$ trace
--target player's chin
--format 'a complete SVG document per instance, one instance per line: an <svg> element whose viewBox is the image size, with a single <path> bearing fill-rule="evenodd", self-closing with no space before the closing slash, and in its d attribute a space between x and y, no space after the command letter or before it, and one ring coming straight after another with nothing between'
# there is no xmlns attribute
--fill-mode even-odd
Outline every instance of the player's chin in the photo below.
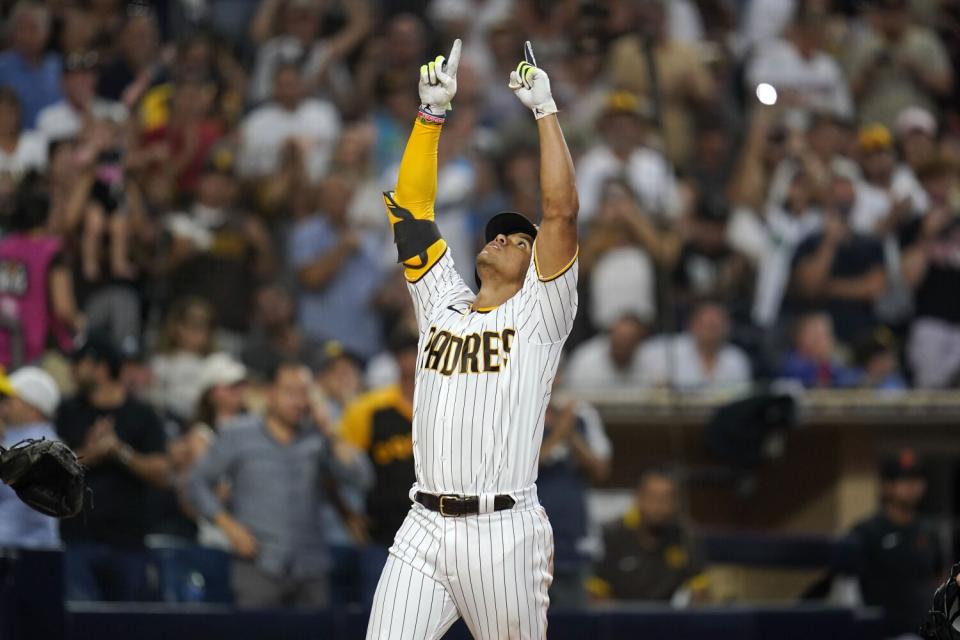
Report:
<svg viewBox="0 0 960 640"><path fill-rule="evenodd" d="M484 249L477 255L476 262L477 267L484 266L491 266L496 264L495 258L492 252L486 249Z"/></svg>

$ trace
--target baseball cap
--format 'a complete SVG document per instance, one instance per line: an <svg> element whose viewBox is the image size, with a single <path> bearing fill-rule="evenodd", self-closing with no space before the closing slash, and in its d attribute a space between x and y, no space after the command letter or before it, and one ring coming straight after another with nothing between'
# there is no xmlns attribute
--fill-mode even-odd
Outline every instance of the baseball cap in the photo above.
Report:
<svg viewBox="0 0 960 640"><path fill-rule="evenodd" d="M124 361L123 352L108 334L99 331L87 335L78 346L72 355L72 360L76 362L89 358L97 362L106 363L114 376L118 376Z"/></svg>
<svg viewBox="0 0 960 640"><path fill-rule="evenodd" d="M227 353L215 353L210 355L204 360L200 373L198 387L201 394L213 387L222 385L229 386L242 382L247 376L247 368Z"/></svg>
<svg viewBox="0 0 960 640"><path fill-rule="evenodd" d="M99 65L99 54L93 51L78 51L67 54L64 59L63 66L63 73L91 71L95 71Z"/></svg>
<svg viewBox="0 0 960 640"><path fill-rule="evenodd" d="M901 111L896 118L895 128L898 136L902 137L910 133L918 131L931 136L935 135L937 127L936 120L929 110L916 106L911 106Z"/></svg>
<svg viewBox="0 0 960 640"><path fill-rule="evenodd" d="M870 152L889 150L893 145L893 138L889 129L885 126L878 123L874 123L861 128L858 134L858 144L863 151Z"/></svg>
<svg viewBox="0 0 960 640"><path fill-rule="evenodd" d="M209 153L203 168L205 173L216 173L229 176L233 176L235 172L236 157L234 151L224 143L213 147Z"/></svg>
<svg viewBox="0 0 960 640"><path fill-rule="evenodd" d="M629 91L621 90L616 90L607 95L604 105L604 113L608 115L615 114L625 114L632 115L648 121L651 117L651 110L646 100Z"/></svg>
<svg viewBox="0 0 960 640"><path fill-rule="evenodd" d="M346 349L343 344L338 341L332 340L326 342L317 349L315 351L309 362L311 370L316 374L322 372L335 362L342 358L350 359L359 365L362 361L357 356Z"/></svg>
<svg viewBox="0 0 960 640"><path fill-rule="evenodd" d="M60 403L60 392L53 378L45 371L37 367L27 366L19 369L9 376L9 385L12 392L8 395L18 398L39 411L48 418L52 417Z"/></svg>
<svg viewBox="0 0 960 640"><path fill-rule="evenodd" d="M922 478L924 475L924 470L915 453L912 449L903 449L895 455L887 457L882 461L880 471L881 479L885 481L891 481L906 478Z"/></svg>
<svg viewBox="0 0 960 640"><path fill-rule="evenodd" d="M879 327L863 335L853 343L853 351L854 361L861 366L865 366L876 356L890 351L896 348L897 344L894 334L887 327Z"/></svg>

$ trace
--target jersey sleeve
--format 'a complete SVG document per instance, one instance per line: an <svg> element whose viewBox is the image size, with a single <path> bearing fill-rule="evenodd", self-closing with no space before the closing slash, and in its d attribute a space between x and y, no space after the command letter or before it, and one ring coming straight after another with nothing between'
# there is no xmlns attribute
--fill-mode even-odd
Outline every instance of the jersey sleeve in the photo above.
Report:
<svg viewBox="0 0 960 640"><path fill-rule="evenodd" d="M418 119L414 124L403 154L395 191L384 194L389 220L393 226L410 218L421 221L433 221L435 217L434 205L437 191L437 158L441 125L423 122ZM451 303L445 301L470 290L456 271L446 240L438 238L418 255L403 262L404 272L415 308L419 327L424 330L432 313L438 308Z"/></svg>
<svg viewBox="0 0 960 640"><path fill-rule="evenodd" d="M544 274L540 272L536 258L536 246L520 293L522 297L518 321L519 331L527 334L534 343L543 344L552 344L565 341L572 329L578 306L578 297L577 286L578 280L579 250L565 267L555 274Z"/></svg>

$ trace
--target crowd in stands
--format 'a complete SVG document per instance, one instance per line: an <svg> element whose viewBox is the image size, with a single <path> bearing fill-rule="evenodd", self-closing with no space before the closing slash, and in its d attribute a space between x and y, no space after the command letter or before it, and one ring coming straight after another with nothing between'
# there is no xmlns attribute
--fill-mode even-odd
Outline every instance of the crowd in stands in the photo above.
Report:
<svg viewBox="0 0 960 640"><path fill-rule="evenodd" d="M554 402L547 412L539 490L557 532L555 601L578 607L590 598L703 598L702 557L678 515L676 478L662 469L641 476L635 507L602 533L607 557L585 550L587 488L608 475L612 451L597 411L566 392L618 388L724 392L783 377L809 388L946 389L960 386L960 94L954 71L960 49L960 2L918 0L182 0L27 0L0 3L4 27L0 71L0 362L6 369L3 442L55 434L76 449L88 467L94 505L56 532L46 524L0 517L0 541L40 547L66 542L69 594L78 600L147 598L144 539L160 534L230 551L236 602L253 606L369 602L413 480L410 425L417 328L380 194L394 184L403 147L417 110L417 68L459 36L464 40L457 99L440 142L437 220L465 282L474 285L474 260L486 220L503 209L539 216L538 155L534 122L506 84L528 38L549 75L576 166L580 206L580 307Z"/></svg>

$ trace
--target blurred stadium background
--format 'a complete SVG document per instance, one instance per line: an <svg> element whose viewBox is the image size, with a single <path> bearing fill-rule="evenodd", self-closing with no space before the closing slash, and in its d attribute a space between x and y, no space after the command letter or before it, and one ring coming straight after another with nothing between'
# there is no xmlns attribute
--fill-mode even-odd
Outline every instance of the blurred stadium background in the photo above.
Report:
<svg viewBox="0 0 960 640"><path fill-rule="evenodd" d="M581 306L547 422L539 486L557 542L550 638L913 638L958 551L960 379L960 117L956 73L960 44L960 1L938 0L0 0L0 348L3 445L38 436L64 438L90 464L91 501L83 517L57 524L26 513L6 486L0 492L0 638L357 638L413 474L409 430L413 317L379 194L391 187L417 104L417 67L462 36L465 44L456 102L441 143L437 220L468 283L484 222L501 209L538 213L536 130L506 84L528 38L550 76L575 161L581 204ZM296 361L310 381L303 450L316 440L347 472L306 483L298 473L324 466L267 449L260 465L230 466L239 443L230 430L273 409L283 364Z"/></svg>

